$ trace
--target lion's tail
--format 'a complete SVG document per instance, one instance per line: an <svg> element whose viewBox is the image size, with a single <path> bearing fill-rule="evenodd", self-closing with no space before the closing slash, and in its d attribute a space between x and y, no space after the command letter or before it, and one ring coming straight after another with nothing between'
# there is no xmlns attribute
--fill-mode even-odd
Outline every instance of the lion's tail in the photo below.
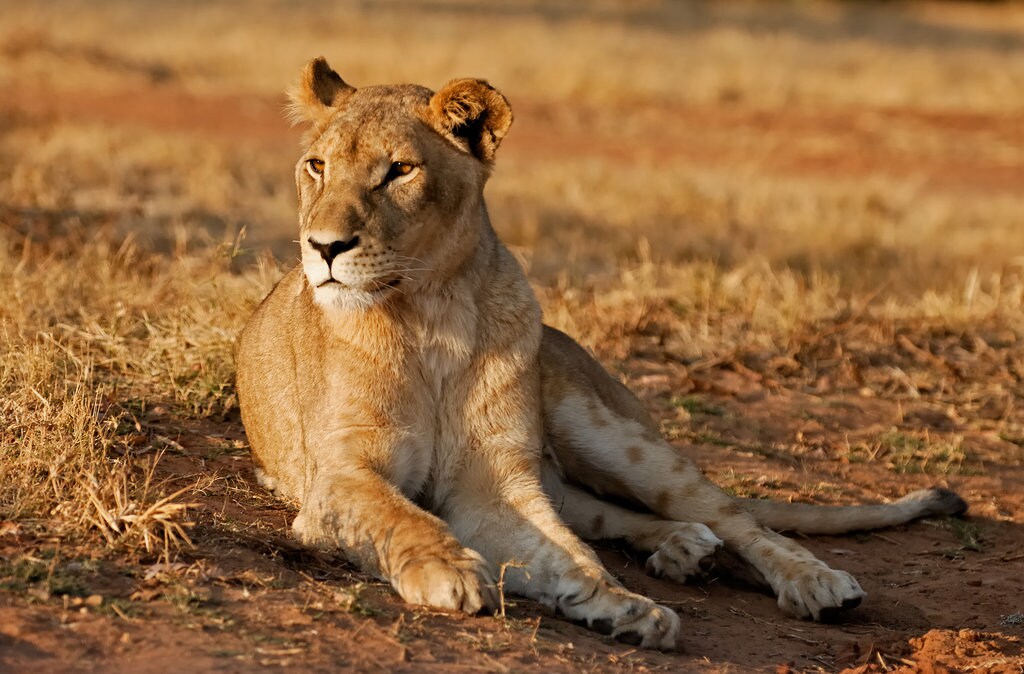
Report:
<svg viewBox="0 0 1024 674"><path fill-rule="evenodd" d="M871 505L834 506L783 502L757 499L739 499L740 504L753 515L763 525L771 529L781 531L793 531L806 534L837 534L899 525L922 517L962 515L968 510L967 503L953 491L939 488L932 488L915 491L891 503Z"/></svg>

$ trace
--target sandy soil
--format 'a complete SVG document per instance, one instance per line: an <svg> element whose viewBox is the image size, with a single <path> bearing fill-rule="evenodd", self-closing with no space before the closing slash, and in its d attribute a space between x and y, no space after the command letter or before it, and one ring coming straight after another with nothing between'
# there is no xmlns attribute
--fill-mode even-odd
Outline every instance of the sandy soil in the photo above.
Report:
<svg viewBox="0 0 1024 674"><path fill-rule="evenodd" d="M27 564L24 584L0 592L0 670L10 672L173 671L228 672L253 670L437 672L686 671L841 671L1024 672L1024 474L1021 442L936 406L859 395L833 371L810 372L805 360L797 373L751 354L718 363L684 364L656 341L631 344L621 367L633 387L710 475L777 498L804 497L808 483L821 485L817 501L883 500L937 482L955 488L970 502L971 516L965 521L929 521L878 533L804 541L824 559L855 574L870 596L839 625L818 625L786 619L770 598L716 578L685 588L644 576L642 560L615 547L601 547L601 556L627 586L678 609L684 623L680 654L642 653L571 625L531 602L511 598L504 618L452 616L403 606L386 587L358 573L337 556L299 549L287 537L293 511L255 488L239 419L188 428L155 409L146 433L167 438L162 473L185 485L200 475L217 477L198 499L195 547L170 562L142 552L69 567L61 562L60 542L35 539L14 522L0 523L0 556ZM758 111L726 102L718 108L641 109L644 119L679 122L659 150L700 162L726 163L773 140L763 170L802 173L827 169L833 175L912 174L943 190L1000 191L1024 184L1022 165L974 157L928 156L872 142L872 125L923 125L964 134L996 134L1019 151L1024 145L1024 119L986 115L921 114L906 110L855 110L797 115ZM191 133L230 134L289 152L296 139L278 116L279 100L255 100L240 108L169 92L155 91L142 106L122 97L73 93L5 97L0 104L7 111L171 128L187 118ZM509 153L614 153L628 159L649 156L655 143L613 137L527 101L519 106L521 124L507 145ZM969 461L951 474L896 472L883 461L857 461L848 448L890 429L923 428L960 438L973 449ZM1020 359L1019 343L987 340L984 359ZM38 588L40 578L68 577L68 591L51 594ZM686 420L671 399L683 393L699 402ZM826 150L814 150L813 137L831 139ZM893 358L920 357L911 346ZM979 381L968 373L958 381Z"/></svg>

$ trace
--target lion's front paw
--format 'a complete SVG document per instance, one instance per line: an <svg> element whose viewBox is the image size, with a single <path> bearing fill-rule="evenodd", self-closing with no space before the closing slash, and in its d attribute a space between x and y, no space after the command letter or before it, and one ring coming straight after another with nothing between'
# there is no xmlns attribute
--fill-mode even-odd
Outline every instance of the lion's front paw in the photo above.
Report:
<svg viewBox="0 0 1024 674"><path fill-rule="evenodd" d="M600 633L610 635L622 642L637 646L668 651L675 649L681 623L675 612L647 598L628 591L614 583L602 579L586 581L573 587L572 591L558 599L557 607L566 616Z"/></svg>
<svg viewBox="0 0 1024 674"><path fill-rule="evenodd" d="M674 611L645 598L637 597L643 601L635 601L636 605L631 616L628 612L618 623L613 625L612 636L622 642L637 646L665 651L675 650L680 628L680 620Z"/></svg>
<svg viewBox="0 0 1024 674"><path fill-rule="evenodd" d="M832 569L821 563L805 567L783 582L777 589L779 607L785 612L796 617L821 621L834 620L840 612L857 607L866 594L858 583L849 573Z"/></svg>
<svg viewBox="0 0 1024 674"><path fill-rule="evenodd" d="M470 549L464 548L452 554L440 555L432 554L417 558L405 564L392 583L402 598L408 603L449 610L457 610L472 614L477 613L486 608L489 612L497 609L500 603L497 587L491 568L481 555Z"/></svg>
<svg viewBox="0 0 1024 674"><path fill-rule="evenodd" d="M680 524L679 526L662 541L647 560L646 569L650 575L667 578L681 583L710 569L713 563L715 553L724 543L706 525L695 523Z"/></svg>

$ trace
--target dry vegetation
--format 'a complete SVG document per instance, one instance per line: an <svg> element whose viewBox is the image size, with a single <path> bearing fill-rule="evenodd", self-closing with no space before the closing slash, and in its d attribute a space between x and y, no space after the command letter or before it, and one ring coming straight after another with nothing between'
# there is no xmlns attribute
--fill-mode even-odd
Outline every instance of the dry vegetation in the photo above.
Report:
<svg viewBox="0 0 1024 674"><path fill-rule="evenodd" d="M188 540L178 517L184 514L183 492L162 498L153 469L162 450L174 441L154 436L142 424L161 404L181 418L222 418L233 409L231 347L236 329L252 306L245 298L252 283L225 272L230 251L209 247L196 254L165 256L141 252L127 239L115 243L106 226L90 231L67 232L39 245L6 229L0 254L2 286L0 318L5 338L2 378L2 439L4 453L0 468L0 500L9 518L71 540L88 531L97 531L112 543L138 544L140 537L147 552L153 550L152 536L170 543Z"/></svg>
<svg viewBox="0 0 1024 674"><path fill-rule="evenodd" d="M1019 496L1024 428L1024 12L1020 6L813 3L766 7L761 4L438 2L407 6L269 2L162 5L116 2L5 6L0 12L0 451L0 608L11 621L109 605L124 629L168 617L149 600L165 598L185 623L222 634L223 661L336 663L340 652L368 670L383 665L297 637L285 643L238 605L254 591L285 613L327 615L404 648L436 655L427 625L443 630L482 668L631 670L675 666L668 656L638 660L613 647L571 654L559 643L592 637L543 631L535 606L498 625L466 626L394 607L376 585L360 586L338 560L296 550L287 540L288 509L251 486L232 384L232 342L250 312L292 260L293 194L291 170L298 135L280 119L280 92L308 57L322 53L354 84L412 80L436 86L457 75L485 76L509 94L518 116L489 189L492 218L532 274L549 322L578 336L641 393L675 441L697 443L699 457L726 452L729 463L708 470L734 491L839 502L896 496L919 484L959 478L977 514L1019 527L1024 516ZM686 666L755 668L787 660L739 655ZM798 659L800 668L838 668L842 654L826 650L825 660ZM957 556L978 548L977 532L958 530ZM134 661L96 635L98 652ZM409 626L379 628L397 616Z"/></svg>

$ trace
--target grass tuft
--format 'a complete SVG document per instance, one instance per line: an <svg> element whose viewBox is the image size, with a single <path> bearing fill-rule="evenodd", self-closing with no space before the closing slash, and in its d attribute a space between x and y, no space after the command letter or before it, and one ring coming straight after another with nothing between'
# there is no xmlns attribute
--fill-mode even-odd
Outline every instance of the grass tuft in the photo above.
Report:
<svg viewBox="0 0 1024 674"><path fill-rule="evenodd" d="M0 506L4 518L29 522L37 535L81 540L99 535L108 545L140 546L150 553L189 544L190 488L169 489L158 475L163 441L145 414L159 404L168 407L180 419L223 419L235 409L231 353L234 334L260 292L229 272L230 257L215 245L193 255L172 258L141 252L128 241L115 242L109 231L55 237L42 246L5 228L0 231L0 333L4 336L0 362Z"/></svg>

